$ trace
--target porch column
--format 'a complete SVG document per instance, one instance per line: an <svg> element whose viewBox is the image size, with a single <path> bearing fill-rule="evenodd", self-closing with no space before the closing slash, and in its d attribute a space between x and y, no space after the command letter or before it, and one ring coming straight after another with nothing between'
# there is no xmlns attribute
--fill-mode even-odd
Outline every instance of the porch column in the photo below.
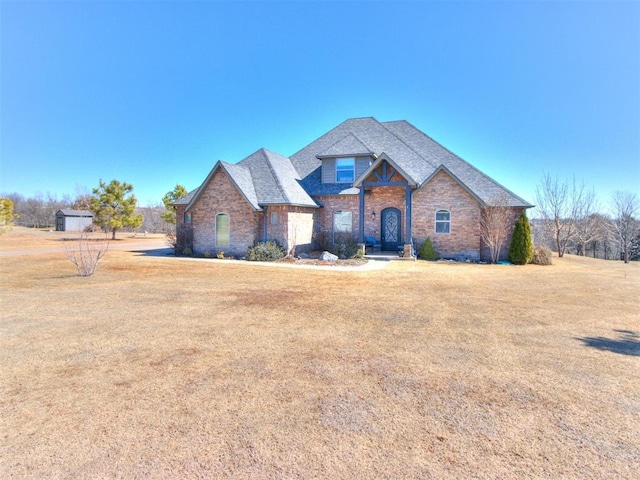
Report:
<svg viewBox="0 0 640 480"><path fill-rule="evenodd" d="M407 183L406 188L405 200L406 204L406 233L405 244L412 244L412 192L411 186Z"/></svg>
<svg viewBox="0 0 640 480"><path fill-rule="evenodd" d="M360 186L359 199L359 243L364 243L364 233L365 215L364 186Z"/></svg>

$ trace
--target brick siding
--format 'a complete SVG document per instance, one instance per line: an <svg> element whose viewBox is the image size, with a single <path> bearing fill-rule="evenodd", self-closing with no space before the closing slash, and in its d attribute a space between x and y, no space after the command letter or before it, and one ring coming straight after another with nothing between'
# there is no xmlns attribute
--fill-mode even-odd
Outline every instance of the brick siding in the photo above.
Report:
<svg viewBox="0 0 640 480"><path fill-rule="evenodd" d="M218 169L211 180L205 188L192 210L192 223L194 230L194 253L199 254L209 253L214 255L221 251L228 255L244 256L248 248L258 239L263 213L254 211L244 197L222 169ZM216 242L215 221L218 213L224 213L229 215L230 231L230 246L218 246Z"/></svg>
<svg viewBox="0 0 640 480"><path fill-rule="evenodd" d="M352 233L355 241L359 241L359 195L343 195L321 196L316 199L323 208L318 209L286 206L268 206L265 213L254 211L223 170L218 170L201 195L192 212L192 224L194 228L194 253L201 254L207 252L214 254L221 250L230 255L244 256L248 248L256 241L275 240L288 251L296 244L296 253L319 247L324 242L331 242L333 237L333 216L336 211L352 211ZM475 261L488 259L488 251L481 241L480 228L481 210L477 200L445 172L440 172L426 185L412 194L412 234L418 249L427 237L431 238L435 249L441 258L470 259ZM401 244L406 243L405 186L374 187L365 193L364 235L376 237L377 242L381 240L381 211L392 206L401 212ZM215 218L218 213L227 213L230 217L230 229L231 243L230 247L217 247L215 239ZM451 216L450 234L435 233L435 213L439 210L448 210ZM506 258L512 232L511 228L500 258ZM177 219L179 223L184 222L184 207L177 207ZM278 212L278 223L271 224L270 212ZM523 209L513 208L514 224ZM266 235L262 232L266 213ZM372 219L372 212L376 212L376 218ZM393 181L402 179L394 176Z"/></svg>
<svg viewBox="0 0 640 480"><path fill-rule="evenodd" d="M419 248L427 237L431 238L434 248L441 258L445 258L480 260L480 207L477 201L451 177L444 172L439 172L430 182L421 189L413 193L413 213L412 234L416 241L416 248ZM439 210L446 210L450 212L450 233L435 233L435 213Z"/></svg>

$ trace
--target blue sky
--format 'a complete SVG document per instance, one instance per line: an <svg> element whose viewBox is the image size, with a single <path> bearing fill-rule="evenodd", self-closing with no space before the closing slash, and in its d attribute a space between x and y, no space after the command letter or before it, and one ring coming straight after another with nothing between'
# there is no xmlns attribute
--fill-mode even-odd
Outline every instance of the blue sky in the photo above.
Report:
<svg viewBox="0 0 640 480"><path fill-rule="evenodd" d="M0 192L73 194L114 178L132 183L141 205L155 204L178 182L190 189L197 187L218 159L236 163L262 146L289 156L349 117L372 116L381 121L405 119L484 172L531 202L544 171L568 180L573 176L593 187L604 204L615 189L640 193L640 2L293 2L15 1L0 0Z"/></svg>

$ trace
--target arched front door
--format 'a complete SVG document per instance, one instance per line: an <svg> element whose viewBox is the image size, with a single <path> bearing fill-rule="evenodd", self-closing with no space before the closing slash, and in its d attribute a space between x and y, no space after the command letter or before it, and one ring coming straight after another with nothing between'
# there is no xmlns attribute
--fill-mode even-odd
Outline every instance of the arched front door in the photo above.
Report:
<svg viewBox="0 0 640 480"><path fill-rule="evenodd" d="M387 208L381 211L381 238L382 250L389 251L393 251L399 249L401 245L401 241L400 237L401 231L401 211L395 208Z"/></svg>

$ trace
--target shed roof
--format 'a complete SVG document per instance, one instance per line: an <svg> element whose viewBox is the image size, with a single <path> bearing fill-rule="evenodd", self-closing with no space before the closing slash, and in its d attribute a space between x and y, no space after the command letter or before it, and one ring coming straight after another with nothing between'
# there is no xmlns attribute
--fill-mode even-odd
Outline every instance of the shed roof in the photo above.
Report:
<svg viewBox="0 0 640 480"><path fill-rule="evenodd" d="M64 216L69 217L93 217L93 212L85 210L60 209L56 213L56 215L61 212Z"/></svg>

